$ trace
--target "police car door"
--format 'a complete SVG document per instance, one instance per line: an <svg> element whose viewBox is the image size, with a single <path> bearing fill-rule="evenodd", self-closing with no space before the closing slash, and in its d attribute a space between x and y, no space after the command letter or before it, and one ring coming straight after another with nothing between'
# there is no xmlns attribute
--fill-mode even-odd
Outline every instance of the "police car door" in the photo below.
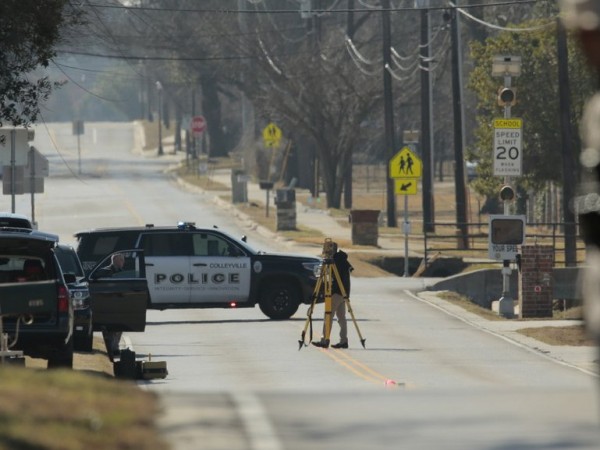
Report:
<svg viewBox="0 0 600 450"><path fill-rule="evenodd" d="M93 324L94 331L108 330L113 331L129 331L140 332L145 330L146 320L146 312L149 295L144 267L143 252L135 250L123 250L118 252L124 257L124 264L120 271L113 272L106 269L111 261L111 254L102 260L90 274L88 279L90 292Z"/></svg>
<svg viewBox="0 0 600 450"><path fill-rule="evenodd" d="M202 231L193 233L193 254L191 258L191 267L194 283L191 287L191 303L233 303L240 304L248 301L250 289L250 278L251 274L250 259L243 250L233 242L216 233Z"/></svg>
<svg viewBox="0 0 600 450"><path fill-rule="evenodd" d="M190 269L191 235L184 231L158 232L143 233L140 238L140 246L144 249L146 265L146 271L151 304L153 307L165 304L175 304L179 305L189 303L190 299L191 274Z"/></svg>

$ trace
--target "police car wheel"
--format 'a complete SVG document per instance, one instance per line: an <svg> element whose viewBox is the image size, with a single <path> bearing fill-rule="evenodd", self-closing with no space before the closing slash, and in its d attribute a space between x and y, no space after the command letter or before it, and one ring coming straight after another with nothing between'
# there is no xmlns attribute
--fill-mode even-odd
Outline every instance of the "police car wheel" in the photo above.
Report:
<svg viewBox="0 0 600 450"><path fill-rule="evenodd" d="M262 312L271 319L280 320L289 319L298 309L300 301L298 295L298 291L292 284L276 283L266 286L261 292L261 297L259 305Z"/></svg>

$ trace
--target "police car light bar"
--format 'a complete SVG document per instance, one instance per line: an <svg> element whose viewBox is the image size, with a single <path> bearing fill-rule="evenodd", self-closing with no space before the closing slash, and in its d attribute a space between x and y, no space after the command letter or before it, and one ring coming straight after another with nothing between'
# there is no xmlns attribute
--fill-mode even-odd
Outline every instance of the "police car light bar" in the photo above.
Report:
<svg viewBox="0 0 600 450"><path fill-rule="evenodd" d="M187 222L181 221L177 223L177 228L181 230L191 230L195 229L195 222Z"/></svg>

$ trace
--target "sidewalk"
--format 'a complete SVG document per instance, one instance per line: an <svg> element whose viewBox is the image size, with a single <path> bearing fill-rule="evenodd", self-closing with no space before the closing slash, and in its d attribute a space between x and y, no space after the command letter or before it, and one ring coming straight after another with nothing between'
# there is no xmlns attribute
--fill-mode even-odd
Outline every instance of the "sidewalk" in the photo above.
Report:
<svg viewBox="0 0 600 450"><path fill-rule="evenodd" d="M333 239L334 241L341 240L351 241L351 229L350 225L346 226L341 225L339 221L331 216L327 211L305 205L296 201L296 224L309 228L320 230L325 236ZM378 236L378 249L361 249L361 252L387 252L399 255L404 255L404 240L396 238L389 238L382 236ZM266 195L265 191L260 189L258 183L252 182L247 182L247 193L248 201L264 204L266 203ZM217 171L211 175L211 179L226 186L231 190L231 184L230 171L226 169ZM276 215L276 207L274 201L274 192L270 193L270 211ZM299 244L292 241L286 241L287 245L291 248L299 249ZM232 204L220 201L221 205L236 208ZM266 229L269 236L273 237L274 233ZM311 247L311 249L316 249L320 252L320 247Z"/></svg>

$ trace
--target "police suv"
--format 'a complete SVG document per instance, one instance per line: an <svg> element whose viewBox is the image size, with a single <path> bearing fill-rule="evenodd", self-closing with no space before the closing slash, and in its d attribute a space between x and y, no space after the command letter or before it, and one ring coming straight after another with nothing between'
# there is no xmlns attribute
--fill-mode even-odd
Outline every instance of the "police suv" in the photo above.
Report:
<svg viewBox="0 0 600 450"><path fill-rule="evenodd" d="M107 255L119 250L132 249L143 250L146 277L150 294L148 308L162 310L172 308L218 308L253 307L258 304L262 312L271 319L288 319L295 313L301 303L310 304L318 275L321 258L299 255L272 254L254 250L243 239L239 240L216 228L196 228L193 223L181 222L177 226L161 227L150 225L132 228L106 228L77 232L75 236L78 242L77 252L87 274Z"/></svg>

